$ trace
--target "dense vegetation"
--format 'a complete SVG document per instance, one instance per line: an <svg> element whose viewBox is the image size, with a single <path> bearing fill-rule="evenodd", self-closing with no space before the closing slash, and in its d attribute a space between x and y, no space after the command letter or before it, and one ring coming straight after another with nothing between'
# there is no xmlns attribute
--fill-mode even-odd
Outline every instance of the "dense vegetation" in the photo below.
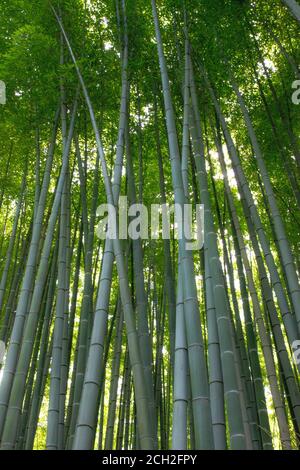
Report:
<svg viewBox="0 0 300 470"><path fill-rule="evenodd" d="M6 449L297 449L300 445L300 341L300 124L297 88L300 78L299 59L300 5L292 0L55 0L2 0L0 12L0 78L6 85L6 104L0 104L0 339L6 346L0 373L0 448ZM175 223L171 239L99 239L97 207L106 201L118 206L119 195L127 195L130 204L204 204L204 246L198 250L186 250L186 239L177 240Z"/></svg>

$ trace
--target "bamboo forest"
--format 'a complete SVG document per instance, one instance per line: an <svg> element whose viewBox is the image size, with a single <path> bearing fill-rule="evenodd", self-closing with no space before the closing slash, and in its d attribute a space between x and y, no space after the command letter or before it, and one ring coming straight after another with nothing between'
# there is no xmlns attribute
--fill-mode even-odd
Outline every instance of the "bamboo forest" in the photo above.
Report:
<svg viewBox="0 0 300 470"><path fill-rule="evenodd" d="M1 0L0 15L0 450L188 451L196 450L300 450L300 66L300 1L286 0Z"/></svg>

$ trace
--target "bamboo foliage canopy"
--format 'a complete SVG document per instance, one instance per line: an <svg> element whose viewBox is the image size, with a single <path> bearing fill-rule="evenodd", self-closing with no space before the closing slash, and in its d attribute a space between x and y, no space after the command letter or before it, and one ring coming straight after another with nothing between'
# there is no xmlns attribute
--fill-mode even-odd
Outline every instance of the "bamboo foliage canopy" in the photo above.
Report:
<svg viewBox="0 0 300 470"><path fill-rule="evenodd" d="M299 60L300 4L294 0L150 0L52 0L2 0L0 16L0 449L227 450L300 449L300 117L300 77ZM167 237L160 225L153 229L171 207L184 214L184 231L173 214L169 214ZM191 244L191 234L201 221L201 243ZM107 212L115 215L115 230L104 232L110 225ZM188 207L193 209L191 218L186 218Z"/></svg>

